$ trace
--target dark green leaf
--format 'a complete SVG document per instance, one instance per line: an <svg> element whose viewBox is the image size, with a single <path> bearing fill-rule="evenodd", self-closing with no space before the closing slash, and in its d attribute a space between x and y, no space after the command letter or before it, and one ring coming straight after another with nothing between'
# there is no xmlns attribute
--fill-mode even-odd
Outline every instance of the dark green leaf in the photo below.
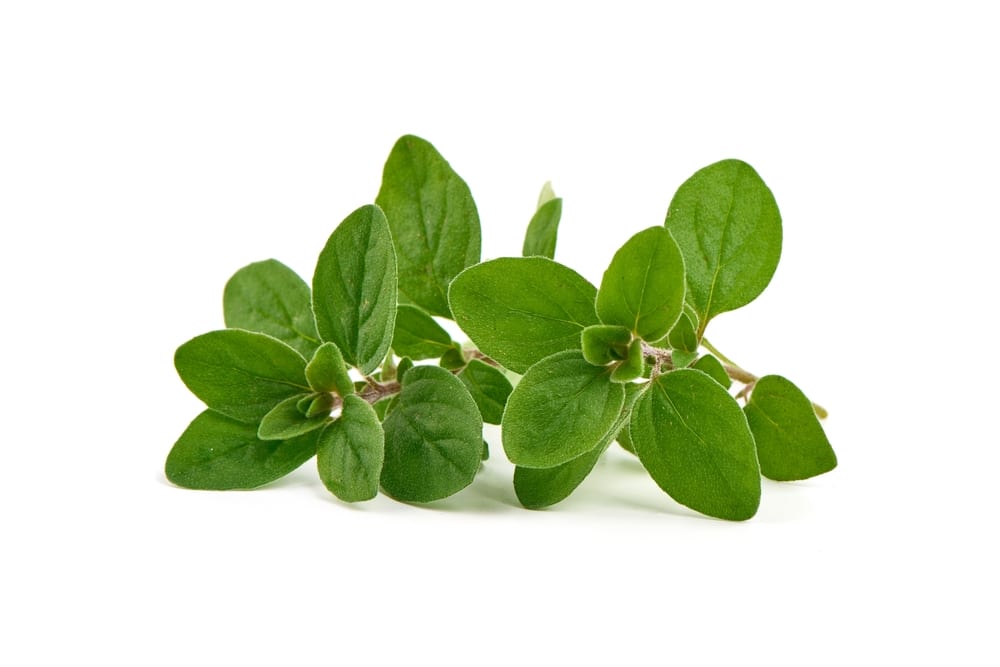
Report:
<svg viewBox="0 0 1000 667"><path fill-rule="evenodd" d="M484 438L483 443L483 447L481 456L481 460L484 461L488 460L490 456L489 446L487 441Z"/></svg>
<svg viewBox="0 0 1000 667"><path fill-rule="evenodd" d="M550 468L574 459L596 447L612 427L622 408L625 392L623 385L610 381L610 367L595 366L584 360L579 350L570 350L551 355L531 367L510 395L502 422L502 442L508 457L516 465L535 468Z"/></svg>
<svg viewBox="0 0 1000 667"><path fill-rule="evenodd" d="M557 239L558 228L562 211L562 198L554 198L541 205L532 218L528 226L522 250L522 256L542 256L550 259L554 257Z"/></svg>
<svg viewBox="0 0 1000 667"><path fill-rule="evenodd" d="M452 341L450 336L433 318L420 308L410 305L399 305L397 312L392 348L399 356L408 356L415 360L438 358L447 352L452 346Z"/></svg>
<svg viewBox="0 0 1000 667"><path fill-rule="evenodd" d="M390 409L383 423L386 437L385 461L381 479L382 486L387 494L401 501L426 502L450 496L470 484L480 466L482 451L482 421L478 408L461 381L448 371L436 366L415 366L406 373L396 405Z"/></svg>
<svg viewBox="0 0 1000 667"><path fill-rule="evenodd" d="M686 310L681 315L677 322L668 334L667 343L672 349L688 352L697 352L699 344L695 329L696 325L695 320L691 318Z"/></svg>
<svg viewBox="0 0 1000 667"><path fill-rule="evenodd" d="M594 307L596 289L575 271L544 257L494 259L467 269L453 281L450 291L451 305L456 321L481 351L516 373L524 373L532 364L556 352L581 348L581 331L586 327L599 323Z"/></svg>
<svg viewBox="0 0 1000 667"><path fill-rule="evenodd" d="M396 247L400 274L399 290L405 300L422 307L433 315L451 317L446 293L451 280L463 269L478 262L480 257L481 234L478 213L467 185L429 142L414 136L404 136L396 142L384 167L382 184L376 200L387 215Z"/></svg>
<svg viewBox="0 0 1000 667"><path fill-rule="evenodd" d="M191 391L209 407L231 417L254 425L278 403L286 398L310 390L305 375L305 359L291 347L268 335L236 329L227 329L207 333L192 339L179 347L175 355L175 366L181 378Z"/></svg>
<svg viewBox="0 0 1000 667"><path fill-rule="evenodd" d="M235 273L226 284L223 297L224 319L227 327L243 329L267 334L287 343L308 359L320 343L311 306L309 286L291 269L274 259L249 264Z"/></svg>
<svg viewBox="0 0 1000 667"><path fill-rule="evenodd" d="M408 357L403 357L399 362L397 367L396 374L397 379L401 380L404 376L407 371L414 366L413 360Z"/></svg>
<svg viewBox="0 0 1000 667"><path fill-rule="evenodd" d="M319 437L317 455L317 464L320 477L327 489L340 499L349 503L373 499L377 494L384 457L384 433L377 414L371 405L357 395L348 395L343 400L343 407L340 417L323 429Z"/></svg>
<svg viewBox="0 0 1000 667"><path fill-rule="evenodd" d="M721 384L724 388L728 389L732 386L732 382L722 363L714 356L707 354L698 359L691 367L707 374Z"/></svg>
<svg viewBox="0 0 1000 667"><path fill-rule="evenodd" d="M173 447L166 460L165 474L172 483L186 488L222 490L255 488L280 478L297 468L315 454L317 432L291 439L264 441L257 439L257 426L232 419L212 410L206 410L193 420Z"/></svg>
<svg viewBox="0 0 1000 667"><path fill-rule="evenodd" d="M581 336L581 347L584 358L591 364L602 366L615 361L621 361L627 357L632 335L628 328L616 325L592 325L584 329Z"/></svg>
<svg viewBox="0 0 1000 667"><path fill-rule="evenodd" d="M355 393L354 382L350 377L340 350L333 342L326 342L318 348L306 368L306 376L311 388L319 392L335 392L342 397Z"/></svg>
<svg viewBox="0 0 1000 667"><path fill-rule="evenodd" d="M391 235L384 214L377 206L366 205L353 212L334 230L319 257L313 280L313 306L318 330L323 340L335 343L348 363L369 374L379 367L391 344L397 305L397 270Z"/></svg>
<svg viewBox="0 0 1000 667"><path fill-rule="evenodd" d="M279 403L261 419L256 436L262 440L287 440L320 428L324 425L327 419L327 414L319 414L309 418L300 411L298 405L301 400L309 395L305 394L290 397Z"/></svg>
<svg viewBox="0 0 1000 667"><path fill-rule="evenodd" d="M615 366L611 376L611 381L619 383L627 383L642 377L645 370L645 363L641 340L635 339L629 347L626 359Z"/></svg>
<svg viewBox="0 0 1000 667"><path fill-rule="evenodd" d="M478 359L471 359L457 377L464 383L479 409L484 422L494 424L500 424L507 400L512 390L512 385L502 371Z"/></svg>
<svg viewBox="0 0 1000 667"><path fill-rule="evenodd" d="M461 345L454 343L441 357L439 361L441 367L451 370L459 369L466 365L466 359Z"/></svg>
<svg viewBox="0 0 1000 667"><path fill-rule="evenodd" d="M685 292L684 261L676 244L664 227L652 227L635 234L615 254L603 277L596 301L597 312L602 322L625 326L642 339L650 342L658 340L667 334L682 312Z"/></svg>
<svg viewBox="0 0 1000 667"><path fill-rule="evenodd" d="M659 486L678 502L704 514L730 520L745 520L756 514L761 494L760 473L753 438L738 404L719 384L703 373L688 369L660 375L637 402L631 416L630 429L631 440L641 462Z"/></svg>
<svg viewBox="0 0 1000 667"><path fill-rule="evenodd" d="M785 481L806 479L832 470L837 466L836 456L814 412L811 402L794 384L780 376L770 375L761 378L756 382L749 401L744 410L755 439L762 473L770 479Z"/></svg>
<svg viewBox="0 0 1000 667"><path fill-rule="evenodd" d="M754 169L744 162L730 159L715 163L698 171L679 188L670 205L665 224L680 248L685 260L689 293L687 299L699 315L699 332L703 332L708 321L717 314L733 310L749 303L759 295L771 280L780 256L782 240L781 218L772 193Z"/></svg>

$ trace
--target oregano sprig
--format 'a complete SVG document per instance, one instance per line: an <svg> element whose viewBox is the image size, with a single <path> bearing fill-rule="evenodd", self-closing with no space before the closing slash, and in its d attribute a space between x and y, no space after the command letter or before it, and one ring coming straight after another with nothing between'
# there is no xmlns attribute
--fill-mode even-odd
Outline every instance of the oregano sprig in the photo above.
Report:
<svg viewBox="0 0 1000 667"><path fill-rule="evenodd" d="M637 458L655 483L677 502L715 518L744 521L757 513L763 476L776 480L804 479L833 470L837 460L818 419L826 414L784 376L751 374L730 360L704 337L713 317L751 303L772 280L781 252L781 219L773 194L754 169L742 161L724 160L697 171L674 194L664 224L640 230L614 252L598 287L554 259L563 203L546 183L528 224L521 257L503 257L480 263L480 221L469 187L429 141L406 135L390 151L376 203L360 206L335 227L319 254L311 285L273 258L238 269L223 289L224 328L195 337L178 348L174 361L181 379L207 406L177 440L166 460L166 477L179 486L209 489L253 488L274 481L316 456L318 477L330 492L345 503L369 500L381 490L399 501L424 503L450 496L471 484L489 454L482 424L500 424L504 452L514 465L513 488L524 507L539 509L563 501L583 482L615 439ZM439 319L453 319L470 341L455 341Z"/></svg>

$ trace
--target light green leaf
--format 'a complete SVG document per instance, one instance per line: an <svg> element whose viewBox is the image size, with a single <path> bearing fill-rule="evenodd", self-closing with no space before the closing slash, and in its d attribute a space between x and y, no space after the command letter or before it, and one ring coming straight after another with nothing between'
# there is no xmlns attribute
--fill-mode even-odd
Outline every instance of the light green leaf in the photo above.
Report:
<svg viewBox="0 0 1000 667"><path fill-rule="evenodd" d="M348 502L364 501L374 498L377 494L384 457L384 433L377 414L371 405L357 395L348 395L343 400L343 407L340 417L323 429L319 437L317 455L317 464L320 477L327 489L341 500Z"/></svg>
<svg viewBox="0 0 1000 667"><path fill-rule="evenodd" d="M698 357L698 352L688 352L681 350L673 350L671 354L671 358L674 368L679 369L689 367Z"/></svg>
<svg viewBox="0 0 1000 667"><path fill-rule="evenodd" d="M306 376L311 388L320 392L335 392L342 397L355 393L354 381L350 377L340 350L334 343L328 342L321 345L316 351L306 368Z"/></svg>
<svg viewBox="0 0 1000 667"><path fill-rule="evenodd" d="M206 410L193 420L170 451L166 461L165 474L172 483L186 488L222 490L255 488L280 478L297 468L315 454L317 433L312 433L288 440L261 441L257 438L255 425L235 420L212 410Z"/></svg>
<svg viewBox="0 0 1000 667"><path fill-rule="evenodd" d="M470 484L480 466L482 451L482 421L478 408L461 381L448 371L436 366L414 366L402 379L402 389L383 422L386 437L385 460L381 478L382 487L387 494L401 501L426 502L450 496Z"/></svg>
<svg viewBox="0 0 1000 667"><path fill-rule="evenodd" d="M223 301L225 323L228 328L238 328L267 334L287 343L308 359L319 344L319 339L311 306L310 288L295 272L277 260L271 259L247 265L235 273L225 285Z"/></svg>
<svg viewBox="0 0 1000 667"><path fill-rule="evenodd" d="M781 481L801 480L827 472L837 467L837 459L808 398L793 383L780 376L770 375L761 378L756 382L749 401L744 410L755 439L762 473L768 478Z"/></svg>
<svg viewBox="0 0 1000 667"><path fill-rule="evenodd" d="M562 211L562 198L554 198L540 206L529 223L522 249L522 256L542 256L550 259L554 257L560 220Z"/></svg>
<svg viewBox="0 0 1000 667"><path fill-rule="evenodd" d="M457 376L465 385L479 409L484 422L494 424L500 424L505 406L512 389L512 385L502 371L478 359L472 359Z"/></svg>
<svg viewBox="0 0 1000 667"><path fill-rule="evenodd" d="M706 354L698 359L691 367L707 374L722 385L724 388L728 389L732 386L732 381L721 362L715 357L709 354Z"/></svg>
<svg viewBox="0 0 1000 667"><path fill-rule="evenodd" d="M631 440L641 462L659 486L676 501L704 514L730 520L745 520L753 516L758 509L761 491L760 474L753 438L738 404L720 385L702 372L689 369L675 371L659 376L637 402L631 416L630 429Z"/></svg>
<svg viewBox="0 0 1000 667"><path fill-rule="evenodd" d="M602 323L626 326L642 339L650 342L658 340L667 334L682 312L685 292L684 261L675 242L663 227L652 227L635 234L617 251L604 275L597 295L596 308Z"/></svg>
<svg viewBox="0 0 1000 667"><path fill-rule="evenodd" d="M335 404L334 398L332 394L325 392L317 394L312 394L311 399L303 411L303 406L301 401L298 407L308 419L318 416L329 416Z"/></svg>
<svg viewBox="0 0 1000 667"><path fill-rule="evenodd" d="M326 423L328 414L318 414L308 417L300 411L299 404L303 398L309 397L309 393L290 397L279 403L261 419L256 436L262 440L287 440L320 428Z"/></svg>
<svg viewBox="0 0 1000 667"><path fill-rule="evenodd" d="M463 271L452 283L449 294L455 320L480 350L510 370L523 374L533 363L556 352L581 348L581 331L586 327L599 323L594 307L596 289L575 271L546 258L529 257L525 258L501 258L482 263Z"/></svg>
<svg viewBox="0 0 1000 667"><path fill-rule="evenodd" d="M397 271L392 239L384 213L376 206L366 205L353 212L334 230L319 257L313 279L313 306L318 330L322 340L335 343L347 362L368 375L378 368L387 353L392 340L397 303Z"/></svg>
<svg viewBox="0 0 1000 667"><path fill-rule="evenodd" d="M699 343L695 328L696 327L697 315L692 319L686 309L681 314L678 320L669 333L667 339L667 344L675 350L694 353L698 351Z"/></svg>
<svg viewBox="0 0 1000 667"><path fill-rule="evenodd" d="M612 427L622 408L625 392L623 385L610 381L611 368L595 366L586 361L578 349L552 354L531 367L511 393L502 420L502 443L509 459L518 466L537 468L550 468L574 459L596 447Z"/></svg>
<svg viewBox="0 0 1000 667"><path fill-rule="evenodd" d="M628 328L616 325L592 325L584 329L581 336L581 347L584 358L591 364L602 366L615 361L621 361L628 356L629 345L632 341L632 335Z"/></svg>
<svg viewBox="0 0 1000 667"><path fill-rule="evenodd" d="M399 139L393 148L384 168L381 188L375 201L387 214L396 248L400 275L399 291L405 300L421 307L433 315L451 317L446 293L451 280L463 269L478 262L480 257L481 235L478 212L467 185L429 142L409 134Z"/></svg>
<svg viewBox="0 0 1000 667"><path fill-rule="evenodd" d="M629 347L626 359L616 364L611 375L611 381L619 383L628 383L643 376L646 367L642 347L642 341L636 338Z"/></svg>
<svg viewBox="0 0 1000 667"><path fill-rule="evenodd" d="M410 305L399 305L397 312L392 348L400 356L407 356L415 360L438 358L445 354L452 346L452 341L450 336L433 318L420 308Z"/></svg>
<svg viewBox="0 0 1000 667"><path fill-rule="evenodd" d="M742 161L730 159L715 163L698 171L679 188L670 205L665 224L680 248L686 265L688 292L687 300L699 314L698 337L714 315L744 306L756 298L770 282L779 261L782 241L781 219L773 194L753 168Z"/></svg>
<svg viewBox="0 0 1000 667"><path fill-rule="evenodd" d="M556 198L551 181L547 181L543 186L540 192L537 205L538 209L542 208L548 202Z"/></svg>
<svg viewBox="0 0 1000 667"><path fill-rule="evenodd" d="M177 349L174 361L178 374L191 391L209 407L228 416L254 425L278 403L286 398L310 390L305 375L305 359L290 346L268 335L237 329L227 329L207 333L186 342Z"/></svg>

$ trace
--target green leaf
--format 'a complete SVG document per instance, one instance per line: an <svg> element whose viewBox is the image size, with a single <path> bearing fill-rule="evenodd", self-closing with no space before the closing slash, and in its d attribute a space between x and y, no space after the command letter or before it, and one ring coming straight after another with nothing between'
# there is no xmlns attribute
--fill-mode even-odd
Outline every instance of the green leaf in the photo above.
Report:
<svg viewBox="0 0 1000 667"><path fill-rule="evenodd" d="M460 369L466 365L466 360L464 352L460 344L454 342L451 347L442 355L439 361L439 365L450 370Z"/></svg>
<svg viewBox="0 0 1000 667"><path fill-rule="evenodd" d="M698 359L691 367L707 374L728 390L731 386L732 382L722 363L715 357L709 354L706 354Z"/></svg>
<svg viewBox="0 0 1000 667"><path fill-rule="evenodd" d="M604 275L597 295L596 308L602 323L624 325L642 339L650 342L658 340L667 334L682 312L685 292L684 261L675 242L663 227L652 227L635 234L617 251Z"/></svg>
<svg viewBox="0 0 1000 667"><path fill-rule="evenodd" d="M557 352L581 348L581 331L586 327L599 323L594 307L596 289L575 271L544 257L502 258L482 263L463 271L452 283L449 295L456 322L480 350L510 370L523 374L533 363Z"/></svg>
<svg viewBox="0 0 1000 667"><path fill-rule="evenodd" d="M194 338L180 346L176 352L174 361L178 374L190 390L209 407L228 416L254 425L277 404L286 398L310 390L305 375L305 359L290 346L268 335L237 329L228 329L210 332Z"/></svg>
<svg viewBox="0 0 1000 667"><path fill-rule="evenodd" d="M562 198L554 198L541 205L536 212L529 223L522 249L522 256L541 256L553 259L555 251L558 231L562 210Z"/></svg>
<svg viewBox="0 0 1000 667"><path fill-rule="evenodd" d="M508 457L515 465L534 468L550 468L571 460L593 449L611 429L622 408L625 392L623 385L610 381L611 368L595 366L586 361L578 349L552 354L531 367L511 393L502 420L502 442Z"/></svg>
<svg viewBox="0 0 1000 667"><path fill-rule="evenodd" d="M691 365L698 357L698 352L688 352L681 350L673 350L671 354L671 358L674 368L679 369L685 368Z"/></svg>
<svg viewBox="0 0 1000 667"><path fill-rule="evenodd" d="M669 333L667 339L667 344L673 349L692 353L697 352L699 346L699 342L696 334L695 323L697 316L696 314L692 320L686 309L680 316L678 320Z"/></svg>
<svg viewBox="0 0 1000 667"><path fill-rule="evenodd" d="M686 368L659 376L637 402L631 416L630 435L639 459L658 485L676 501L704 514L730 520L745 520L753 516L758 509L761 491L760 474L753 438L738 404L719 384L703 373Z"/></svg>
<svg viewBox="0 0 1000 667"><path fill-rule="evenodd" d="M279 403L261 419L256 436L262 440L287 440L320 428L326 423L328 414L320 414L308 417L300 411L299 404L302 399L309 396L309 393L290 397Z"/></svg>
<svg viewBox="0 0 1000 667"><path fill-rule="evenodd" d="M711 318L720 313L734 310L751 302L764 290L774 273L780 256L782 240L781 218L773 194L753 168L742 161L730 159L715 163L698 171L679 188L670 204L665 224L680 248L686 265L688 292L687 300L699 314L698 337Z"/></svg>
<svg viewBox="0 0 1000 667"><path fill-rule="evenodd" d="M334 343L328 342L321 345L315 352L311 360L306 367L306 376L311 388L319 392L335 392L342 397L355 393L354 381L350 377L340 350Z"/></svg>
<svg viewBox="0 0 1000 667"><path fill-rule="evenodd" d="M371 405L357 395L348 395L343 400L343 407L340 417L323 429L319 437L317 455L317 464L320 477L327 489L341 500L348 502L364 501L374 498L377 494L384 458L384 433L377 414Z"/></svg>
<svg viewBox="0 0 1000 667"><path fill-rule="evenodd" d="M271 259L247 265L235 273L225 285L223 301L225 323L228 328L238 328L267 334L286 343L308 358L320 343L311 306L310 288L295 272L277 260Z"/></svg>
<svg viewBox="0 0 1000 667"><path fill-rule="evenodd" d="M481 235L478 212L467 185L429 142L409 134L398 140L385 164L381 188L375 201L387 214L396 248L400 274L399 291L406 300L423 308L433 315L451 317L446 293L451 280L463 269L478 262L480 257Z"/></svg>
<svg viewBox="0 0 1000 667"><path fill-rule="evenodd" d="M335 343L347 362L368 374L377 369L387 353L392 340L397 303L397 271L392 239L385 216L377 206L366 205L353 212L334 230L319 257L313 279L313 306L318 330L322 340Z"/></svg>
<svg viewBox="0 0 1000 667"><path fill-rule="evenodd" d="M755 439L762 473L768 478L781 481L801 480L827 472L837 467L837 459L808 398L793 383L780 376L770 375L761 378L756 382L749 401L744 410Z"/></svg>
<svg viewBox="0 0 1000 667"><path fill-rule="evenodd" d="M542 208L549 201L557 199L552 186L551 181L547 181L543 186L540 192L537 205L538 209Z"/></svg>
<svg viewBox="0 0 1000 667"><path fill-rule="evenodd" d="M450 336L433 318L420 308L410 305L399 305L395 325L392 347L399 356L407 356L415 360L438 358L445 354L452 346L452 341Z"/></svg>
<svg viewBox="0 0 1000 667"><path fill-rule="evenodd" d="M193 420L172 448L166 460L165 474L172 483L186 488L223 490L255 488L280 478L297 468L315 454L317 432L286 440L263 441L257 438L257 426L229 418L212 410L206 410Z"/></svg>
<svg viewBox="0 0 1000 667"><path fill-rule="evenodd" d="M308 419L318 416L329 416L334 406L335 402L334 397L329 393L324 392L311 395L312 399L308 404L303 412L303 405L300 400L298 407Z"/></svg>
<svg viewBox="0 0 1000 667"><path fill-rule="evenodd" d="M621 361L628 356L629 345L632 341L632 334L627 327L616 325L592 325L584 329L581 336L581 347L584 358L591 364L602 366L615 361Z"/></svg>
<svg viewBox="0 0 1000 667"><path fill-rule="evenodd" d="M484 461L488 460L490 456L489 446L487 441L484 438L483 443L483 447L481 456L481 460Z"/></svg>
<svg viewBox="0 0 1000 667"><path fill-rule="evenodd" d="M627 423L619 432L616 439L620 446L626 451L634 455L636 454L629 432L629 426Z"/></svg>
<svg viewBox="0 0 1000 667"><path fill-rule="evenodd" d="M457 377L463 382L477 405L484 422L494 424L500 424L507 399L512 391L512 385L502 371L478 359L471 359Z"/></svg>
<svg viewBox="0 0 1000 667"><path fill-rule="evenodd" d="M470 484L479 468L483 448L482 421L478 408L461 381L448 371L436 366L414 366L403 377L396 405L390 409L383 423L386 439L385 461L381 478L382 487L388 495L401 501L427 502L450 496Z"/></svg>
<svg viewBox="0 0 1000 667"><path fill-rule="evenodd" d="M397 379L401 380L407 371L414 366L413 360L408 357L403 357L399 362L397 367L396 374Z"/></svg>
<svg viewBox="0 0 1000 667"><path fill-rule="evenodd" d="M629 347L627 356L625 360L618 363L615 367L611 375L611 381L619 383L628 383L643 376L646 367L642 347L642 341L636 338Z"/></svg>

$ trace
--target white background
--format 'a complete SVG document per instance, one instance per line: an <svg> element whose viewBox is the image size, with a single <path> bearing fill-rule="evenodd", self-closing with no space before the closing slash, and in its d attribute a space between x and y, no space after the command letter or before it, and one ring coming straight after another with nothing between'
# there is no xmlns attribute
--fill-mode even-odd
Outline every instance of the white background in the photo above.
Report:
<svg viewBox="0 0 1000 667"><path fill-rule="evenodd" d="M382 3L198 2L4 2L0 9L0 207L4 432L0 494L0 663L7 664L724 664L997 664L997 483L995 274L998 182L997 22L984 3L768 3ZM485 258L516 254L540 186L549 178L565 202L557 257L596 282L617 247L639 229L661 223L675 188L696 169L728 156L751 162L774 191L784 218L785 252L771 286L755 303L714 321L709 338L752 371L785 373L832 412L826 427L841 461L837 471L800 484L766 483L758 517L740 525L702 518L675 504L625 454L612 454L571 499L543 513L518 509L495 430L493 459L470 489L426 508L381 499L355 507L339 503L324 490L310 465L264 490L224 493L177 490L163 479L162 460L199 407L172 370L174 347L221 324L221 289L230 274L248 262L275 256L309 277L317 252L340 218L375 197L389 147L404 132L430 139L471 186L482 216Z"/></svg>

